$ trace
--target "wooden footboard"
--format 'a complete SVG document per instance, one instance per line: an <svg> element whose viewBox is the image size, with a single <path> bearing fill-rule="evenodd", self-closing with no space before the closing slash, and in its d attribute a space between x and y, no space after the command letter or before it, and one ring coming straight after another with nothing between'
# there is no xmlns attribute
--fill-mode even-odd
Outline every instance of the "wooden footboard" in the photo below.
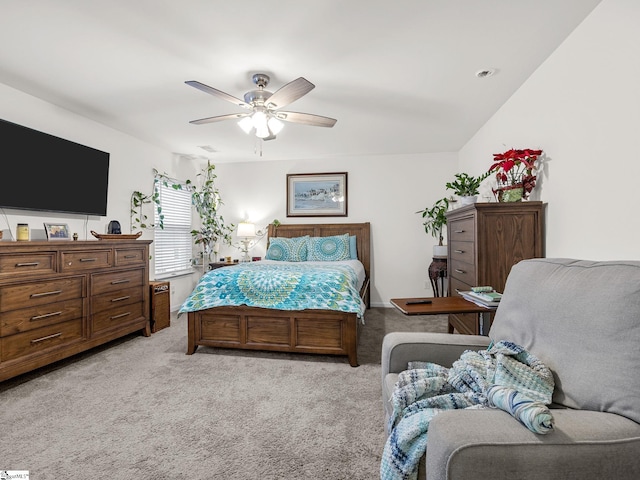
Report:
<svg viewBox="0 0 640 480"><path fill-rule="evenodd" d="M358 330L360 321L354 313L319 310L287 311L273 310L255 307L218 307L188 313L188 347L187 354L193 354L199 345L215 347L239 349L347 356L351 366L358 367L357 356Z"/></svg>

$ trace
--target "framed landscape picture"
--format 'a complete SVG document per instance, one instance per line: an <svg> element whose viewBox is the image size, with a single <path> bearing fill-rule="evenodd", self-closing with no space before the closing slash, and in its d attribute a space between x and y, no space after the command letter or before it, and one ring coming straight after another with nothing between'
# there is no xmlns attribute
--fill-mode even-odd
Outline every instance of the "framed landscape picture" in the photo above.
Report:
<svg viewBox="0 0 640 480"><path fill-rule="evenodd" d="M347 216L347 172L332 173L287 174L287 217L311 217L334 216Z"/></svg>

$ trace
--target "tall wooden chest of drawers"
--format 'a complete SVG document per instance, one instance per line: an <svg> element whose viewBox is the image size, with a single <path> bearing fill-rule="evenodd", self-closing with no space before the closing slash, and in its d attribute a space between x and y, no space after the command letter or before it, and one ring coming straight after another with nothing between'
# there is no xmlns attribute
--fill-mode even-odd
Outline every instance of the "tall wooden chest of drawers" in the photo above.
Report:
<svg viewBox="0 0 640 480"><path fill-rule="evenodd" d="M543 257L543 203L538 201L510 203L478 203L466 206L447 212L449 296L457 295L458 291L468 291L473 286L491 286L501 293L504 289L506 280L512 266L523 259ZM480 323L478 314L450 314L449 319L449 330L467 334L480 334ZM483 314L485 323L491 320L492 314ZM484 331L488 331L487 324Z"/></svg>
<svg viewBox="0 0 640 480"><path fill-rule="evenodd" d="M100 240L96 241L54 241L0 242L0 381L46 365L136 331L149 336L149 240Z"/></svg>

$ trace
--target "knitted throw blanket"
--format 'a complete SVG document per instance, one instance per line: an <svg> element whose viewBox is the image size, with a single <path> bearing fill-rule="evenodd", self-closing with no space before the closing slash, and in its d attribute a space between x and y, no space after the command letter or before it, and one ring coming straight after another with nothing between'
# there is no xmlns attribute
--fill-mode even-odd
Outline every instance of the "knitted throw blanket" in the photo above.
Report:
<svg viewBox="0 0 640 480"><path fill-rule="evenodd" d="M450 369L436 364L424 362L410 362L407 370L400 373L392 398L393 410L389 425L391 433L385 445L381 462L380 475L382 480L416 480L419 460L426 453L427 433L430 421L436 414L444 410L455 409L499 408L509 413L534 433L545 434L553 429L553 418L547 406L551 402L554 385L552 373L539 359L514 343L501 341L482 351L465 351Z"/></svg>

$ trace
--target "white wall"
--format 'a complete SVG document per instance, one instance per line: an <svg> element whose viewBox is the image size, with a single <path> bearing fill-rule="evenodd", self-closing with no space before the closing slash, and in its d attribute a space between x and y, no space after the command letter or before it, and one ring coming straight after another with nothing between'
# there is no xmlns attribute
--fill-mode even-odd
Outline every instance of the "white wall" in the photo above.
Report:
<svg viewBox="0 0 640 480"><path fill-rule="evenodd" d="M546 256L594 259L640 259L640 225L636 182L640 179L640 166L635 147L635 136L640 126L640 88L636 87L640 72L640 5L634 0L604 0L594 11L473 138L457 153L373 157L369 156L284 162L251 161L234 165L214 158L218 175L217 184L224 200L223 215L232 223L248 218L262 227L276 218L282 222L372 222L372 305L388 305L389 298L430 295L432 290L424 288L435 239L424 234L421 217L415 213L447 194L443 185L461 170L476 175L488 169L493 154L511 148L542 148L548 157L533 198L547 202L546 231ZM72 231L90 239L89 230L104 231L109 220L117 218L128 232L130 195L133 190L151 191L153 167L181 179L194 178L201 165L192 159L183 158L0 84L0 118L111 152L110 188L107 217L87 218L6 210L0 224L4 232L22 222L40 226L44 220L68 223ZM349 172L349 216L322 219L287 218L285 209L286 173L342 172ZM173 279L172 308L176 308L190 292L198 275ZM264 240L251 253L264 256ZM220 253L240 257L237 249L228 249ZM149 231L142 238L153 238Z"/></svg>
<svg viewBox="0 0 640 480"><path fill-rule="evenodd" d="M547 156L540 186L535 193L546 203L546 256L599 260L640 259L640 223L638 185L640 178L640 163L636 141L640 126L640 28L640 3L635 0L604 0L459 153L461 169L478 173L489 168L493 154L512 148L542 148Z"/></svg>
<svg viewBox="0 0 640 480"><path fill-rule="evenodd" d="M432 247L438 240L425 234L421 216L415 213L447 195L443 185L457 172L457 155L452 153L426 155L380 156L366 156L298 162L284 161L235 163L217 163L217 184L225 205L222 212L226 220L234 223L247 218L261 227L276 219L283 223L316 223L371 222L372 271L372 306L388 305L391 298L411 296L431 296L431 287L424 289L428 278L427 269L432 260ZM348 217L286 218L286 174L291 173L320 173L324 172L348 172ZM264 256L266 244L264 240L250 253L254 256ZM222 253L239 258L239 251L226 248Z"/></svg>
<svg viewBox="0 0 640 480"><path fill-rule="evenodd" d="M276 162L216 163L217 184L225 204L222 212L228 222L234 223L247 218L264 227L275 218L285 223L327 222L371 222L372 236L372 305L388 305L389 298L431 295L431 288L425 288L432 247L438 241L424 233L421 216L416 213L446 195L444 185L456 171L457 156L453 153L385 157L367 156L298 162ZM89 231L105 232L109 221L113 219L120 221L124 232L130 232L130 198L133 190L151 193L153 168L176 178L194 180L206 160L197 160L172 154L128 135L82 117L7 86L0 84L0 118L110 152L110 172L107 217L95 217L4 209L5 216L0 219L0 228L6 232L5 238L10 238L9 228L14 235L17 223L28 223L32 230L32 238L44 238L43 221L68 223L71 232L78 232L81 240L94 240ZM348 217L304 218L286 218L286 173L334 172L348 171ZM196 283L198 274L172 279L171 309L177 309ZM252 251L253 255L264 256L265 244L265 239ZM228 248L220 253L238 258L240 254L237 249ZM145 231L142 238L153 239L153 232ZM28 179L17 179L24 182L28 190ZM150 278L154 278L152 261Z"/></svg>
<svg viewBox="0 0 640 480"><path fill-rule="evenodd" d="M153 168L182 177L193 177L197 169L195 164L149 144L14 89L0 83L0 118L76 142L90 146L110 153L109 190L106 217L91 216L3 209L0 224L4 241L15 237L17 223L29 223L32 239L45 239L43 222L58 222L68 224L71 232L77 232L80 240L95 240L90 231L105 233L110 220L119 220L124 233L130 232L130 196L135 189L150 194L153 184ZM184 277L172 283L172 308L189 293L193 285L192 277ZM29 179L10 179L2 177L2 181L19 181L24 183L25 195L29 195ZM142 239L153 239L153 233L145 230ZM149 262L153 279L153 262ZM151 255L153 255L153 244L151 244Z"/></svg>

